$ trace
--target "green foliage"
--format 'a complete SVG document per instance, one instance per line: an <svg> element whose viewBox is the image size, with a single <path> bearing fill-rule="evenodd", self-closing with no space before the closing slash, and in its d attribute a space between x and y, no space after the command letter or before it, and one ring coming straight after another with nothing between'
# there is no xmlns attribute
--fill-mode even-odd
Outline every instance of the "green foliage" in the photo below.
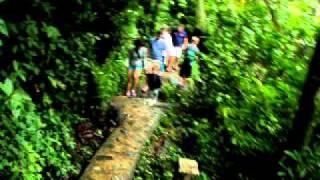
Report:
<svg viewBox="0 0 320 180"><path fill-rule="evenodd" d="M152 151L153 150L145 150L140 160L139 165L136 170L134 179L138 180L149 179L164 179L168 180L170 179L174 179L174 173L177 173L178 169L177 168L178 158L182 155L181 150L174 145L169 146L171 147L166 148L166 152L159 155L154 155Z"/></svg>
<svg viewBox="0 0 320 180"><path fill-rule="evenodd" d="M164 24L169 25L174 25L171 23L175 22L175 19L171 16L170 11L170 7L172 6L173 2L169 0L163 0L162 2L157 5L157 14L156 18L157 18L155 22L155 28L156 30L160 30L160 29Z"/></svg>
<svg viewBox="0 0 320 180"><path fill-rule="evenodd" d="M107 101L111 100L112 96L118 93L121 93L125 87L126 79L126 73L127 69L125 68L124 63L123 61L110 59L101 67L99 66L95 66L93 70L95 76L99 86L98 88L99 90L100 98L104 99Z"/></svg>
<svg viewBox="0 0 320 180"><path fill-rule="evenodd" d="M165 86L164 91L170 102L178 103L178 107L173 110L174 116L169 117L174 125L170 131L184 132L175 142L183 151L185 155L198 160L202 171L212 179L247 179L276 178L279 155L287 139L288 130L291 128L301 90L308 68L309 59L313 53L315 35L319 26L315 12L318 1L268 1L239 1L233 0L223 1L211 0L205 2L208 25L208 34L205 38L203 47L207 54L202 56L201 81L195 81L195 86L185 91L178 90L173 86ZM320 178L314 169L318 169L319 160L317 147L295 152L288 151L282 165L283 169L278 175L288 178ZM318 119L315 115L316 119L313 123L312 136L313 144L317 141L318 129ZM188 22L194 25L193 11L185 11ZM274 168L258 168L261 163ZM291 158L294 163L289 164L283 163ZM187 143L193 141L194 149ZM169 133L169 137L175 137L175 133ZM292 167L296 162L299 167Z"/></svg>
<svg viewBox="0 0 320 180"><path fill-rule="evenodd" d="M206 83L198 90L201 94L206 94L213 102L208 102L217 107L218 118L223 119L223 124L230 135L232 144L238 147L241 153L248 153L256 151L269 152L276 150L275 144L280 143L285 141L285 136L281 136L291 125L288 119L292 119L296 108L299 91L302 85L306 72L306 68L310 55L308 48L314 46L313 38L315 31L315 22L308 20L313 18L312 7L304 3L308 17L303 17L297 13L292 13L292 9L287 9L286 6L292 6L296 9L301 6L283 3L277 11L281 12L283 17L298 19L309 22L302 27L298 24L290 23L286 20L277 19L282 27L281 31L276 30L273 22L268 19L269 13L264 3L253 3L247 2L246 6L241 8L231 5L232 1L228 3L221 3L218 7L218 13L222 16L217 19L219 23L225 25L224 30L216 29L213 36L206 41L206 45L212 54L205 59L208 67L203 74L203 79ZM227 20L223 18L226 9L230 9L235 18Z"/></svg>
<svg viewBox="0 0 320 180"><path fill-rule="evenodd" d="M183 156L196 159L199 163L203 179L234 178L250 179L259 178L258 172L242 170L249 167L241 160L249 158L261 163L257 157L271 157L273 167L278 163L274 156L286 140L297 105L297 101L307 70L307 66L314 44L314 36L319 26L319 17L315 13L319 3L315 0L276 0L272 1L238 0L214 0L196 1L192 0L134 1L72 0L62 3L45 0L15 1L0 1L0 16L0 91L1 113L0 128L0 178L5 179L59 179L68 178L80 172L81 166L75 157L76 135L74 128L78 123L89 120L94 123L102 113L112 96L121 92L125 85L126 73L125 60L133 39L139 37L146 39L164 24L172 26L185 21L190 34L199 27L200 32L207 32L202 48L206 53L202 59L200 76L193 77L190 88L183 90L171 85L164 86L164 90L169 102L174 102L176 107L163 121L158 133L143 155L137 171L137 179L175 179L178 175L176 166L178 157ZM316 172L319 162L318 144L312 143L314 147L298 151L286 151L281 170L278 175L287 178L319 178ZM319 122L316 118L308 136L309 141L316 142L319 131L316 126ZM153 145L165 138L164 151L156 152ZM92 155L93 149L83 147L80 151L88 158ZM267 175L274 174L274 170L265 169ZM288 160L297 163L297 167L287 164ZM96 51L103 51L102 56Z"/></svg>
<svg viewBox="0 0 320 180"><path fill-rule="evenodd" d="M0 123L1 135L0 146L0 178L5 179L55 179L72 178L78 175L82 168L80 164L91 157L95 150L78 149L80 145L75 129L79 123L90 120L92 124L97 123L97 119L109 119L103 116L108 106L105 106L113 95L121 93L125 82L126 68L124 63L133 38L137 37L137 20L144 8L136 9L137 1L131 1L128 5L127 1L114 1L110 2L98 0L87 2L80 0L73 0L63 3L48 1L31 0L27 2L7 1L1 2L0 7L6 11L0 11L0 55L1 59L0 80L0 101L3 105L0 109L1 118ZM104 51L104 56L97 54L98 49ZM84 159L78 158L79 154L85 155ZM115 16L106 16L105 13L110 13ZM101 22L106 28L102 27Z"/></svg>
<svg viewBox="0 0 320 180"><path fill-rule="evenodd" d="M25 179L42 179L42 173L45 163L54 168L59 169L54 176L59 177L67 176L70 172L74 172L75 168L70 161L70 155L68 151L74 148L75 144L73 138L70 133L69 122L71 117L65 117L65 120L59 119L62 118L61 114L57 113L52 109L46 112L39 112L29 96L21 89L15 88L13 83L10 79L6 79L4 83L1 83L0 88L2 91L0 100L3 105L0 110L3 112L1 116L1 149L6 149L6 151L1 151L0 155L1 159L0 165L1 169L6 169L2 175L6 176L10 176L14 179L22 178ZM48 159L45 157L51 157Z"/></svg>
<svg viewBox="0 0 320 180"><path fill-rule="evenodd" d="M178 171L178 160L180 157L184 157L197 160L202 171L201 174L200 179L215 179L219 178L219 169L221 164L227 165L221 158L221 151L218 149L222 139L218 135L219 130L214 128L206 118L195 118L188 114L183 114L180 110L169 112L166 117L161 118L161 124L142 153L135 174L135 179L168 179L168 180L181 178L181 174Z"/></svg>
<svg viewBox="0 0 320 180"><path fill-rule="evenodd" d="M8 31L5 23L3 19L0 18L0 35L8 36ZM0 37L0 48L3 44L2 40Z"/></svg>
<svg viewBox="0 0 320 180"><path fill-rule="evenodd" d="M175 179L178 174L178 167L177 165L179 157L184 157L182 150L174 143L175 139L167 139L168 133L168 126L172 123L170 119L163 117L163 121L167 121L166 125L164 124L159 127L158 128L155 133L147 144L142 153L139 161L139 165L136 169L134 179L138 180L147 179L164 179L168 180ZM164 144L161 145L160 141L164 141Z"/></svg>
<svg viewBox="0 0 320 180"><path fill-rule="evenodd" d="M205 6L205 1L203 0L197 0L195 4L196 4L196 9L195 7L196 15L197 16L195 16L198 21L197 22L197 27L203 31L206 32L207 30L208 25L207 22L207 18Z"/></svg>
<svg viewBox="0 0 320 180"><path fill-rule="evenodd" d="M319 178L320 174L319 173L319 164L320 154L319 147L315 148L317 149L312 149L308 147L300 151L285 151L285 156L280 163L282 170L278 172L278 174L281 178L290 179L315 179ZM298 165L293 167L289 165L288 165L284 162L289 160L288 159Z"/></svg>
<svg viewBox="0 0 320 180"><path fill-rule="evenodd" d="M0 19L0 33L3 35L8 36L8 31L4 20L2 19Z"/></svg>

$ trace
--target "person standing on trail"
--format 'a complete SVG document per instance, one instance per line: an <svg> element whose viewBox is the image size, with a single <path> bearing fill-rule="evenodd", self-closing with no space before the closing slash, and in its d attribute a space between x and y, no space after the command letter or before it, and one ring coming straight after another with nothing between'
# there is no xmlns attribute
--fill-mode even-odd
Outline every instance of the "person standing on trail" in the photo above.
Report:
<svg viewBox="0 0 320 180"><path fill-rule="evenodd" d="M129 56L128 77L128 82L126 96L130 97L128 96L136 97L137 95L136 93L137 87L139 83L141 72L143 70L147 57L147 49L144 45L142 41L143 40L135 40L134 44L134 48L129 52Z"/></svg>
<svg viewBox="0 0 320 180"><path fill-rule="evenodd" d="M161 71L162 73L164 69L163 52L164 52L168 49L167 48L165 41L163 40L161 36L162 34L161 32L157 32L157 34L156 38L152 38L150 43L151 45L151 54L153 74L160 74Z"/></svg>
<svg viewBox="0 0 320 180"><path fill-rule="evenodd" d="M185 52L184 59L183 63L182 64L180 72L180 76L182 77L182 86L185 87L187 83L187 78L189 78L192 74L192 66L194 66L196 62L198 53L200 52L198 46L200 40L198 37L194 36L193 35L191 44L188 45Z"/></svg>
<svg viewBox="0 0 320 180"><path fill-rule="evenodd" d="M161 32L157 32L157 36L156 37L151 39L150 43L151 49L150 53L151 57L151 59L148 63L146 70L146 84L142 90L143 93L145 93L149 90L152 91L158 89L160 89L161 85L161 81L160 74L164 69L163 56L163 52L166 51L166 45L162 38L161 37Z"/></svg>
<svg viewBox="0 0 320 180"><path fill-rule="evenodd" d="M169 72L171 72L173 67L172 67L174 62L175 56L175 49L174 49L172 37L170 33L170 29L169 26L165 25L161 28L161 37L164 41L166 46L166 51L164 53L164 61L168 62L167 63L167 68L165 69Z"/></svg>
<svg viewBox="0 0 320 180"><path fill-rule="evenodd" d="M187 32L186 32L183 24L180 24L177 29L177 31L173 33L173 42L175 50L175 57L176 57L174 61L174 69L177 69L179 64L179 59L181 58L183 50L188 46L188 36Z"/></svg>

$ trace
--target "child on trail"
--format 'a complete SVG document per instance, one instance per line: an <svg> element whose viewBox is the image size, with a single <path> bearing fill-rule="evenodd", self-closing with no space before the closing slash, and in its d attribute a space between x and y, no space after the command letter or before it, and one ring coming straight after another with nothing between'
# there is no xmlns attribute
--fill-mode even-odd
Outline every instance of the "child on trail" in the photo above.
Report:
<svg viewBox="0 0 320 180"><path fill-rule="evenodd" d="M141 40L135 40L134 44L134 48L129 52L129 57L128 76L128 82L126 96L131 97L129 96L135 97L137 96L136 92L138 84L140 79L141 71L143 70L144 66L147 56L147 48L146 48Z"/></svg>
<svg viewBox="0 0 320 180"><path fill-rule="evenodd" d="M187 83L187 78L189 78L192 74L192 65L193 67L196 63L197 58L197 54L200 52L198 46L200 40L198 37L194 36L193 35L191 44L188 45L186 49L184 60L181 66L180 76L182 77L182 86L185 87Z"/></svg>
<svg viewBox="0 0 320 180"><path fill-rule="evenodd" d="M164 41L166 46L166 50L164 56L164 57L167 61L167 66L166 70L169 72L171 72L175 57L175 49L174 49L172 37L170 33L170 28L166 25L164 25L161 29L161 37Z"/></svg>
<svg viewBox="0 0 320 180"><path fill-rule="evenodd" d="M187 47L188 43L188 35L186 31L185 30L184 25L180 24L177 29L177 31L173 33L173 42L175 50L175 57L173 69L177 69L179 64L179 59L181 58L183 50Z"/></svg>

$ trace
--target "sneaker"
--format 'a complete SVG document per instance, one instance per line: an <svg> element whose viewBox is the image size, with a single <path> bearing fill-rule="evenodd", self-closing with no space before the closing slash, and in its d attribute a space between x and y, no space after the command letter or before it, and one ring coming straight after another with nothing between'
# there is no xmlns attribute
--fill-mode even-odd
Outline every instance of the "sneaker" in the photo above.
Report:
<svg viewBox="0 0 320 180"><path fill-rule="evenodd" d="M131 93L132 96L135 97L138 95L136 93L135 90L132 90Z"/></svg>
<svg viewBox="0 0 320 180"><path fill-rule="evenodd" d="M130 97L131 95L130 91L127 91L126 94L127 97Z"/></svg>

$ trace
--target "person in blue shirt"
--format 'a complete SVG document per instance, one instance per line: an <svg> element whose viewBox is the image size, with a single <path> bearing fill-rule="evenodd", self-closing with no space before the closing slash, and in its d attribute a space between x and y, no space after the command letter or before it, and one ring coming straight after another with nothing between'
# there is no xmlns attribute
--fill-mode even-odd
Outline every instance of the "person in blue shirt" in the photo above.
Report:
<svg viewBox="0 0 320 180"><path fill-rule="evenodd" d="M161 32L158 32L156 38L152 38L151 41L151 59L155 61L158 61L153 63L153 66L158 66L155 64L159 63L160 65L160 71L163 72L165 68L164 61L163 53L165 52L167 48L165 43L161 37ZM157 67L152 67L155 69L157 69Z"/></svg>
<svg viewBox="0 0 320 180"><path fill-rule="evenodd" d="M156 37L151 39L150 44L151 48L150 49L150 53L151 61L148 61L146 71L146 84L143 89L142 87L142 92L145 93L149 92L149 94L153 92L153 93L158 94L158 92L161 87L161 80L160 73L164 71L165 70L163 53L166 51L166 47L165 43L161 38L161 32L158 32Z"/></svg>
<svg viewBox="0 0 320 180"><path fill-rule="evenodd" d="M186 31L185 30L184 25L180 24L177 29L177 31L173 33L173 42L175 49L175 54L176 58L174 64L174 69L178 69L177 68L179 64L179 60L181 57L183 53L181 52L187 48L188 44L188 35Z"/></svg>

